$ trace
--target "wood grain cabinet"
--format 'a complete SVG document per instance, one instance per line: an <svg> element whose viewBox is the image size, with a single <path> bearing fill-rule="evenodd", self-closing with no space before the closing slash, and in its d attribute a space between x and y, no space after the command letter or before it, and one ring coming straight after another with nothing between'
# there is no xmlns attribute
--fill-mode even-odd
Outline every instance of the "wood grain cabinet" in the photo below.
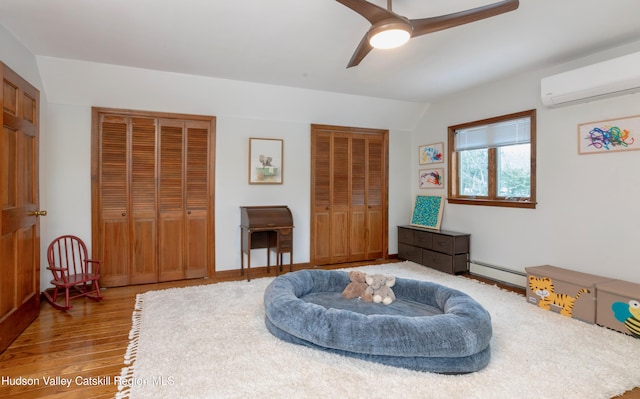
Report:
<svg viewBox="0 0 640 399"><path fill-rule="evenodd" d="M448 273L454 274L468 271L469 267L470 234L441 230L430 230L412 226L398 226L398 257L402 259L408 260Z"/></svg>

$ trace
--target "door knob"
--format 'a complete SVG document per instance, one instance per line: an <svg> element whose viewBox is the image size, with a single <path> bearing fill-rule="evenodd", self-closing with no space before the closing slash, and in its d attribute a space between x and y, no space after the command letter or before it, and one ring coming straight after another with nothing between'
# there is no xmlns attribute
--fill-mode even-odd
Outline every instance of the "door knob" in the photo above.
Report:
<svg viewBox="0 0 640 399"><path fill-rule="evenodd" d="M47 211L46 210L42 210L40 211L36 211L28 212L27 215L30 216L37 216L35 217L41 216L45 216L47 215Z"/></svg>

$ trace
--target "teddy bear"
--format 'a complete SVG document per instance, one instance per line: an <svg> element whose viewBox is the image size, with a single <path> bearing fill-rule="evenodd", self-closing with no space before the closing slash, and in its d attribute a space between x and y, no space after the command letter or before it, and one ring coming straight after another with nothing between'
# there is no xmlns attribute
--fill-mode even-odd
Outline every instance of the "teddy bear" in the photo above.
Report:
<svg viewBox="0 0 640 399"><path fill-rule="evenodd" d="M348 274L351 282L347 286L342 293L343 298L349 299L362 297L365 291L368 286L366 282L366 273L359 271L350 271Z"/></svg>
<svg viewBox="0 0 640 399"><path fill-rule="evenodd" d="M395 285L396 277L389 277L379 274L365 276L368 286L363 296L363 300L371 298L373 302L388 305L397 299L391 287Z"/></svg>

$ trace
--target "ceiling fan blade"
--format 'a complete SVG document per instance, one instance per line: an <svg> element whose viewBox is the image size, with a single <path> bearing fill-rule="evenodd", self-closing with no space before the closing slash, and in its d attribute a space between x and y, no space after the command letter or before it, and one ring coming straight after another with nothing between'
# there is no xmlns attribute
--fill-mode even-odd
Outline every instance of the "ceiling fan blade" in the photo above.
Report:
<svg viewBox="0 0 640 399"><path fill-rule="evenodd" d="M373 4L365 0L335 0L366 18L371 24L375 24L380 21L385 19L392 18L398 18L399 16L393 12Z"/></svg>
<svg viewBox="0 0 640 399"><path fill-rule="evenodd" d="M367 34L365 34L355 51L350 60L347 66L347 68L353 67L358 65L364 58L373 48L369 42Z"/></svg>
<svg viewBox="0 0 640 399"><path fill-rule="evenodd" d="M517 9L519 5L519 0L506 0L484 6L468 10L440 16L428 18L409 20L413 28L413 33L412 37L418 36L450 28L488 18Z"/></svg>

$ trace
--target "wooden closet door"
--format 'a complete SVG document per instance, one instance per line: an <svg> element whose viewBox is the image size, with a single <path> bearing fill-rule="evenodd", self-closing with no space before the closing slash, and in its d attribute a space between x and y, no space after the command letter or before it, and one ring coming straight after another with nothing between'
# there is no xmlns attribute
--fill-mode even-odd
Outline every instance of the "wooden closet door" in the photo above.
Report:
<svg viewBox="0 0 640 399"><path fill-rule="evenodd" d="M346 262L349 258L349 197L350 193L349 184L350 172L349 168L350 146L350 140L347 134L328 131L315 133L314 142L312 188L313 207L312 239L314 243L313 260L316 264L328 264Z"/></svg>
<svg viewBox="0 0 640 399"><path fill-rule="evenodd" d="M0 139L0 339L0 353L38 316L40 308L40 236L38 212L39 208L38 158L39 124L39 92L32 86L9 68L0 63L0 80L2 87L0 94L0 123L2 127L2 135Z"/></svg>
<svg viewBox="0 0 640 399"><path fill-rule="evenodd" d="M349 238L350 224L350 138L348 134L342 133L334 133L332 139L332 162L330 175L331 179L330 217L331 229L330 228L331 251L330 263L340 263L349 261L350 257L350 242Z"/></svg>
<svg viewBox="0 0 640 399"><path fill-rule="evenodd" d="M94 232L93 236L92 255L103 261L101 283L104 287L129 285L130 254L129 211L129 166L130 156L129 145L130 121L127 117L106 115L94 116L94 121L99 120L99 135L93 138L98 141L93 148L94 170L93 201L92 199Z"/></svg>
<svg viewBox="0 0 640 399"><path fill-rule="evenodd" d="M312 125L312 173L311 264L318 265L376 259L386 256L387 225L386 174L387 140L386 131Z"/></svg>
<svg viewBox="0 0 640 399"><path fill-rule="evenodd" d="M212 234L213 228L212 216L213 190L209 183L211 175L210 165L212 164L213 144L211 140L211 123L201 121L186 121L185 177L186 175L185 193L186 224L185 235L186 244L185 278L196 278L208 276L208 266L213 262L213 247Z"/></svg>
<svg viewBox="0 0 640 399"><path fill-rule="evenodd" d="M387 253L388 219L387 198L388 200L387 183L387 144L385 135L368 135L366 138L366 182L365 186L366 194L366 227L367 231L366 254L366 259L376 259L385 257Z"/></svg>
<svg viewBox="0 0 640 399"><path fill-rule="evenodd" d="M331 260L332 249L331 240L331 191L332 181L330 172L331 170L331 160L332 136L330 132L320 131L312 131L312 146L311 207L311 233L310 235L312 246L311 260L314 265L330 264Z"/></svg>
<svg viewBox="0 0 640 399"><path fill-rule="evenodd" d="M130 121L131 131L130 184L131 190L129 198L130 204L130 224L131 244L128 250L130 254L129 284L135 284L154 283L158 281L158 273L157 250L158 246L157 231L157 189L156 185L157 175L156 155L157 149L156 124L155 119L131 117Z"/></svg>
<svg viewBox="0 0 640 399"><path fill-rule="evenodd" d="M367 136L355 134L351 136L351 158L350 163L351 175L350 186L351 190L350 211L350 252L349 261L358 261L368 259L368 243L369 239L368 232L367 191L367 154Z"/></svg>
<svg viewBox="0 0 640 399"><path fill-rule="evenodd" d="M184 141L185 131L184 120L160 119L159 124L158 163L158 232L159 236L158 255L159 281L179 280L185 278L184 250L185 244L185 219L184 196L185 174L184 168L185 160L185 150Z"/></svg>
<svg viewBox="0 0 640 399"><path fill-rule="evenodd" d="M214 273L214 218L213 214L215 118L207 117L182 118L187 115L163 114L177 117L158 118L158 114L94 108L94 126L92 175L93 215L93 247L97 258L103 259L102 284L106 287L203 277Z"/></svg>
<svg viewBox="0 0 640 399"><path fill-rule="evenodd" d="M386 154L384 142L384 136L368 134L351 134L351 194L350 209L351 213L350 224L350 251L349 262L382 258L387 249L384 243L384 232L386 228L386 208L384 207L386 195L385 189L386 185Z"/></svg>

